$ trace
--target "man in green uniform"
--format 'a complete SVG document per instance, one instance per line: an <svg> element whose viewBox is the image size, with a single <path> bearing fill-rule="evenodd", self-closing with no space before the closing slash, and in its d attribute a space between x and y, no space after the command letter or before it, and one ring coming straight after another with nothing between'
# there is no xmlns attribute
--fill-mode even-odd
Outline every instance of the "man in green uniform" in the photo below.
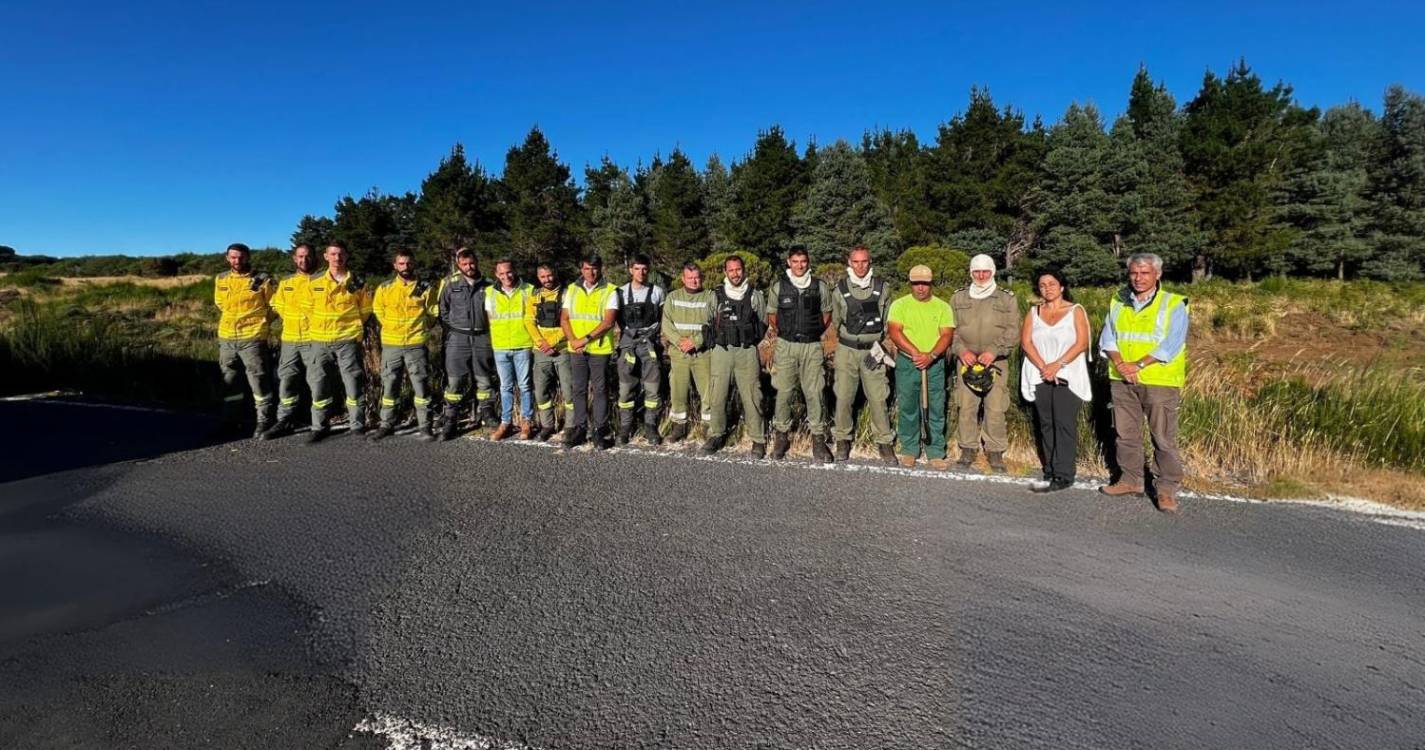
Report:
<svg viewBox="0 0 1425 750"><path fill-rule="evenodd" d="M1019 338L1021 318L1015 296L1009 289L998 287L995 281L995 263L989 255L979 254L970 263L971 284L956 291L949 300L956 320L956 333L950 351L958 366L954 380L955 402L958 411L957 442L960 448L959 467L965 470L971 466L982 444L991 469L996 472L1006 471L1003 456L1007 446L1006 413L1010 402L1005 380L1007 362ZM973 391L964 379L965 371L978 366L992 370L993 385L984 394Z"/></svg>
<svg viewBox="0 0 1425 750"><path fill-rule="evenodd" d="M711 351L711 385L707 408L711 410L707 440L702 448L703 454L712 454L722 449L728 439L727 410L731 386L735 383L739 396L746 433L752 441L751 457L763 459L766 453L761 384L761 364L756 350L766 331L761 315L766 306L765 297L761 291L752 287L745 274L745 262L739 255L731 255L724 261L724 283L714 291L715 312L712 326L715 345Z"/></svg>
<svg viewBox="0 0 1425 750"><path fill-rule="evenodd" d="M885 319L890 300L884 279L874 278L870 253L865 247L855 247L848 256L847 277L837 284L832 295L832 319L836 327L838 343L834 358L834 383L835 407L832 434L835 441L835 459L848 461L855 430L854 406L858 388L864 390L874 438L883 461L890 465L897 464L894 449L895 434L891 430L887 404L890 394L887 366L870 356L872 349L885 335Z"/></svg>
<svg viewBox="0 0 1425 750"><path fill-rule="evenodd" d="M707 335L714 311L713 293L703 289L701 269L691 262L684 265L682 272L682 287L669 294L663 309L661 328L663 338L669 343L670 375L670 419L673 423L668 438L670 442L678 442L686 438L689 431L689 385L696 387L701 407L700 416L705 425L712 419L710 339Z"/></svg>
<svg viewBox="0 0 1425 750"><path fill-rule="evenodd" d="M898 406L897 429L900 442L900 464L907 468L913 467L922 448L932 469L947 470L945 430L946 365L944 355L955 337L955 317L949 305L931 294L932 272L927 266L917 265L908 272L912 293L895 300L888 312L889 337L897 345L896 374L896 390ZM923 430L928 438L922 441Z"/></svg>
<svg viewBox="0 0 1425 750"><path fill-rule="evenodd" d="M804 247L794 247L787 257L787 271L773 282L768 291L767 310L769 328L775 330L778 338L773 355L772 382L776 395L773 423L775 434L772 455L773 460L782 460L789 448L792 398L799 389L806 403L806 412L815 460L831 464L834 460L825 438L824 383L824 351L820 342L831 320L831 294L826 284L812 275L810 256Z"/></svg>

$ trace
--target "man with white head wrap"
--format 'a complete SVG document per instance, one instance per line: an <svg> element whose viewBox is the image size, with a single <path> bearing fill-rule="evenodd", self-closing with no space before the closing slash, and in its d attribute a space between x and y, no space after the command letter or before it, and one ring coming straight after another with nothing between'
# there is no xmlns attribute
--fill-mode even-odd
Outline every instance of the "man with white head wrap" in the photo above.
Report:
<svg viewBox="0 0 1425 750"><path fill-rule="evenodd" d="M1003 456L1007 446L1006 414L1009 402L1005 381L1006 364L1019 336L1019 310L1016 298L1010 290L998 287L995 278L996 267L993 258L981 253L972 258L970 265L971 283L955 292L950 301L957 327L950 354L957 361L959 377L954 379L954 400L959 413L956 434L961 453L958 464L963 470L971 465L982 445L991 469L998 472L1005 471ZM993 385L985 394L976 393L965 383L963 375L969 368L982 366L993 370Z"/></svg>

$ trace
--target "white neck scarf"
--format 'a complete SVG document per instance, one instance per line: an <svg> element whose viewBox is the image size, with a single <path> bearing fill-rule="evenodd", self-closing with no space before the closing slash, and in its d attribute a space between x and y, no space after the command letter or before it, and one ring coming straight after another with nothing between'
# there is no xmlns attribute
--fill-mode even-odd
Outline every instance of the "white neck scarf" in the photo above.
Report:
<svg viewBox="0 0 1425 750"><path fill-rule="evenodd" d="M997 284L992 274L988 284L982 286L976 283L972 280L969 289L969 293L972 299L984 299L989 297L997 290Z"/></svg>
<svg viewBox="0 0 1425 750"><path fill-rule="evenodd" d="M724 278L723 286L726 296L731 299L737 301L742 301L751 287L745 276L742 284L737 286L733 286L728 279Z"/></svg>
<svg viewBox="0 0 1425 750"><path fill-rule="evenodd" d="M810 269L800 278L793 275L789 268L785 274L794 287L801 290L805 290L810 287L813 278Z"/></svg>
<svg viewBox="0 0 1425 750"><path fill-rule="evenodd" d="M849 265L847 268L847 278L849 285L864 289L870 288L874 272L873 268L868 270L865 277L858 277Z"/></svg>

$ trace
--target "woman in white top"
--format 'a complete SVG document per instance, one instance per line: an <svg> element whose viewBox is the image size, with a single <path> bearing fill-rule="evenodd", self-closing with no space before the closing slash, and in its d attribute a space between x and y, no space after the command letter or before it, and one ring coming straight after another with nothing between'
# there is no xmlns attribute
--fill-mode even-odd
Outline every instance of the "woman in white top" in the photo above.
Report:
<svg viewBox="0 0 1425 750"><path fill-rule="evenodd" d="M1070 487L1074 482L1077 451L1077 417L1084 403L1092 399L1086 356L1090 340L1090 327L1084 308L1072 301L1068 284L1062 273L1056 270L1045 270L1036 275L1036 284L1042 302L1027 313L1021 329L1021 344L1026 358L1020 373L1022 398L1035 404L1045 483L1034 485L1035 492L1052 492Z"/></svg>

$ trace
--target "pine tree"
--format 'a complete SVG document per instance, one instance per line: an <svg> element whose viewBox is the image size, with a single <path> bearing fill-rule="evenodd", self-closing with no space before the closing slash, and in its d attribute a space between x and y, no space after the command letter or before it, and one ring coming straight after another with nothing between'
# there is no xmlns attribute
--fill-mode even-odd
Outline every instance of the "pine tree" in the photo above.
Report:
<svg viewBox="0 0 1425 750"><path fill-rule="evenodd" d="M708 159L701 175L701 182L705 221L709 231L709 241L713 253L726 253L734 251L737 247L734 240L735 216L733 210L733 197L731 175L721 161L717 154L712 154Z"/></svg>
<svg viewBox="0 0 1425 750"><path fill-rule="evenodd" d="M411 193L399 196L381 194L377 188L373 188L357 200L348 195L336 203L333 224L333 239L344 243L348 251L350 267L360 273L371 275L384 275L390 270L390 252L399 247L411 247L416 236L416 196Z"/></svg>
<svg viewBox="0 0 1425 750"><path fill-rule="evenodd" d="M1115 235L1117 198L1109 192L1110 141L1096 107L1071 104L1060 121L1048 133L1042 180L1030 200L1033 230L1042 239L1039 249L1031 254L1035 269L1053 266L1060 267L1074 284L1112 283L1119 275L1117 265L1109 247L1111 238Z"/></svg>
<svg viewBox="0 0 1425 750"><path fill-rule="evenodd" d="M1372 256L1363 266L1362 273L1373 278L1388 279L1417 279L1425 272L1425 99L1397 85L1387 89L1368 188L1371 237L1374 246Z"/></svg>
<svg viewBox="0 0 1425 750"><path fill-rule="evenodd" d="M863 245L870 250L874 262L886 266L894 262L901 249L888 212L873 193L863 157L844 141L838 141L828 148L819 150L807 196L797 207L792 220L794 232L793 243L806 246L814 259L829 260L844 257L853 246Z"/></svg>
<svg viewBox="0 0 1425 750"><path fill-rule="evenodd" d="M313 249L313 251L320 254L334 237L334 222L326 216L320 217L309 214L303 216L291 237L292 246L306 245Z"/></svg>
<svg viewBox="0 0 1425 750"><path fill-rule="evenodd" d="M921 162L928 204L935 233L941 237L961 229L988 229L1008 236L1023 212L1022 202L1038 180L1038 167L1044 153L1045 133L1039 122L1026 131L1023 115L1014 109L997 110L988 91L973 87L968 110L940 126L936 144Z"/></svg>
<svg viewBox="0 0 1425 750"><path fill-rule="evenodd" d="M648 195L648 209L651 220L655 261L662 267L670 267L706 255L710 249L707 226L705 222L702 187L698 174L686 155L675 148L665 163L659 163L649 176Z"/></svg>
<svg viewBox="0 0 1425 750"><path fill-rule="evenodd" d="M862 137L862 151L871 187L877 197L887 208L898 236L906 245L929 245L938 239L944 231L929 208L925 179L926 171L921 163L926 157L915 134L910 130L895 131L885 129L873 133L869 132Z"/></svg>
<svg viewBox="0 0 1425 750"><path fill-rule="evenodd" d="M760 132L752 152L745 161L734 164L732 168L733 202L733 239L739 246L766 256L781 255L790 243L792 235L791 218L796 205L805 193L807 182L803 166L794 143L788 141L779 125Z"/></svg>
<svg viewBox="0 0 1425 750"><path fill-rule="evenodd" d="M536 127L531 129L523 144L508 151L502 180L504 213L509 229L511 254L520 267L529 268L542 261L551 261L571 267L581 252L587 232L582 206L568 166L560 162L540 129Z"/></svg>
<svg viewBox="0 0 1425 750"><path fill-rule="evenodd" d="M644 210L643 202L627 172L605 158L599 170L586 170L587 179L593 187L589 193L589 208L592 228L591 233L592 245L608 264L622 264L635 254L645 252L650 244L651 231Z"/></svg>
<svg viewBox="0 0 1425 750"><path fill-rule="evenodd" d="M470 247L486 258L504 253L508 240L500 211L498 184L477 164L471 165L466 159L463 145L456 143L449 155L423 180L416 208L417 246L417 261L421 266L435 270L444 270L453 259L453 251L463 246Z"/></svg>
<svg viewBox="0 0 1425 750"><path fill-rule="evenodd" d="M1310 144L1283 184L1278 201L1278 224L1292 239L1287 255L1290 270L1316 275L1334 275L1340 279L1357 274L1372 250L1368 237L1366 187L1371 145L1376 141L1377 124L1371 113L1356 103L1330 108L1313 130Z"/></svg>

